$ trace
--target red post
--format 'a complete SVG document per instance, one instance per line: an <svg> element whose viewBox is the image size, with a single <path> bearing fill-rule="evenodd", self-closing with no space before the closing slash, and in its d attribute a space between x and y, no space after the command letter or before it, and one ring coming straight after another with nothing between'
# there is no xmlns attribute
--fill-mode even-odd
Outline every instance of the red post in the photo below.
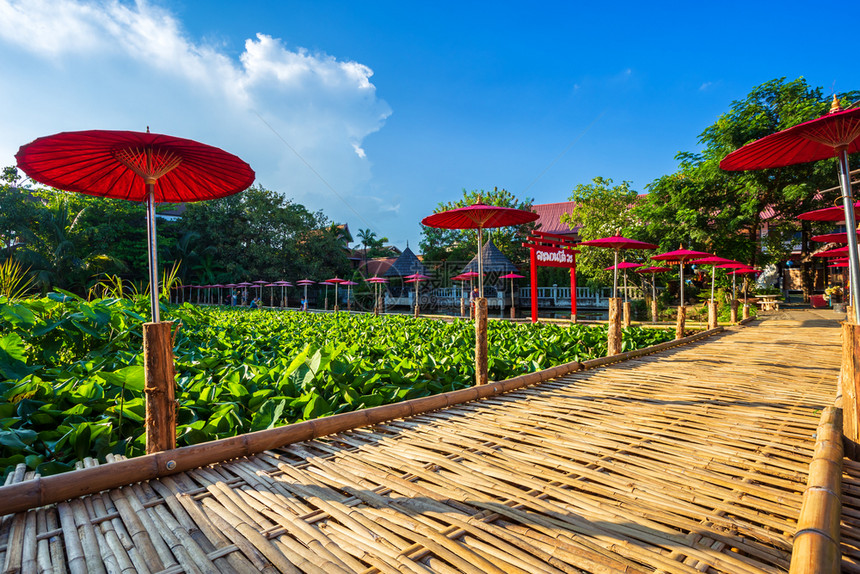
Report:
<svg viewBox="0 0 860 574"><path fill-rule="evenodd" d="M538 314L537 285L537 257L536 250L533 246L530 250L530 283L531 311L531 317L532 323L536 323Z"/></svg>
<svg viewBox="0 0 860 574"><path fill-rule="evenodd" d="M576 269L575 265L570 268L570 279L571 301L571 322L576 322L577 310L576 280Z"/></svg>

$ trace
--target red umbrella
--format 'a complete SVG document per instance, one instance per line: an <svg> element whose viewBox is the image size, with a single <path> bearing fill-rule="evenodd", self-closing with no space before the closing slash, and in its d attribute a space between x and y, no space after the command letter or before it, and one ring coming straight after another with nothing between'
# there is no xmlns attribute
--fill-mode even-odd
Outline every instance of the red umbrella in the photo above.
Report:
<svg viewBox="0 0 860 574"><path fill-rule="evenodd" d="M375 298L374 303L374 308L378 314L379 293L380 285L388 282L388 280L381 277L375 276L365 280L369 283L371 283L375 285L374 294Z"/></svg>
<svg viewBox="0 0 860 574"><path fill-rule="evenodd" d="M713 256L709 253L682 249L651 256L651 259L657 261L664 261L679 264L680 272L680 297L681 305L684 306L684 274L683 269L685 262L693 259Z"/></svg>
<svg viewBox="0 0 860 574"><path fill-rule="evenodd" d="M316 283L315 281L308 279L303 279L296 282L296 284L304 287L304 295L302 309L303 311L307 311L308 306L308 302L307 291L308 285L312 285Z"/></svg>
<svg viewBox="0 0 860 574"><path fill-rule="evenodd" d="M762 273L762 271L757 270L750 268L744 269L736 269L735 271L729 272L734 278L738 275L756 275ZM747 293L745 288L744 293L744 304L745 308L748 305L747 300Z"/></svg>
<svg viewBox="0 0 860 574"><path fill-rule="evenodd" d="M419 312L419 290L420 282L430 279L430 277L419 273L414 274L406 277L405 279L405 283L416 283L415 296L415 303L414 305L416 316Z"/></svg>
<svg viewBox="0 0 860 574"><path fill-rule="evenodd" d="M350 291L351 287L354 286L358 285L358 283L350 280L346 280L341 283L341 284L346 285L348 289L347 297L348 309L351 310L351 306Z"/></svg>
<svg viewBox="0 0 860 574"><path fill-rule="evenodd" d="M840 222L845 220L845 211L843 207L837 206L806 212L799 215L798 219L811 221L832 222ZM855 218L860 212L860 200L854 204L854 210Z"/></svg>
<svg viewBox="0 0 860 574"><path fill-rule="evenodd" d="M849 265L849 261L845 260L846 261L840 261L833 263L829 264L828 267L833 268L841 268L848 267Z"/></svg>
<svg viewBox="0 0 860 574"><path fill-rule="evenodd" d="M482 232L484 228L491 228L524 224L537 220L539 216L535 212L496 206L489 206L479 202L473 205L433 214L424 218L420 223L430 227L452 229L478 229L478 249L479 297L483 298L484 294L483 285L483 260L482 256L483 238Z"/></svg>
<svg viewBox="0 0 860 574"><path fill-rule="evenodd" d="M831 243L848 243L848 235L846 231L841 233L833 233L814 236L809 239L816 242ZM860 232L855 231L855 235L860 235Z"/></svg>
<svg viewBox="0 0 860 574"><path fill-rule="evenodd" d="M652 266L647 267L643 267L634 271L636 273L645 274L647 273L652 275L652 300L656 302L656 281L655 277L657 273L662 273L667 272L672 270L668 267ZM656 321L656 315L655 317L655 323Z"/></svg>
<svg viewBox="0 0 860 574"><path fill-rule="evenodd" d="M717 264L727 264L738 263L738 262L728 259L716 256L710 256L702 259L690 260L689 263L699 265L712 265L712 283L711 296L710 300L712 304L714 300L715 280L715 272Z"/></svg>
<svg viewBox="0 0 860 574"><path fill-rule="evenodd" d="M844 218L848 230L856 229L854 200L852 195L848 154L857 152L860 148L860 109L842 110L835 94L829 114L800 124L750 143L726 156L720 163L721 168L727 170L753 170L780 167L836 157L838 161L840 186L842 191ZM850 285L855 324L860 324L860 271L857 236L849 233L848 240L850 263Z"/></svg>
<svg viewBox="0 0 860 574"><path fill-rule="evenodd" d="M237 157L218 148L182 138L145 132L93 130L77 132L65 132L40 138L20 148L16 156L19 168L35 181L60 189L93 195L147 202L147 219L150 291L153 322L159 323L157 251L155 225L155 202L192 202L223 197L242 191L253 183L255 175L250 166Z"/></svg>
<svg viewBox="0 0 860 574"><path fill-rule="evenodd" d="M849 255L849 246L844 246L842 247L834 248L832 249L815 253L811 256L816 257L828 258L833 257L844 257Z"/></svg>
<svg viewBox="0 0 860 574"><path fill-rule="evenodd" d="M617 275L618 269L623 270L624 274L624 299L626 304L628 298L627 287L627 280L626 269L633 269L641 267L641 264L637 263L629 262L621 262L609 267L608 267L603 270L607 271L612 270ZM616 258L617 256L617 250L616 252Z"/></svg>
<svg viewBox="0 0 860 574"><path fill-rule="evenodd" d="M607 268L606 270L613 269L613 298L617 298L617 276L619 251L622 249L657 249L657 245L627 238L621 236L617 234L613 236L582 242L579 244L589 246L604 248L613 249L615 257L613 268Z"/></svg>
<svg viewBox="0 0 860 574"><path fill-rule="evenodd" d="M334 306L335 310L338 310L338 288L339 284L346 282L347 280L336 277L335 278L329 279L323 283L331 284L335 284L335 297ZM327 294L326 298L327 300ZM327 293L327 289L326 292Z"/></svg>
<svg viewBox="0 0 860 574"><path fill-rule="evenodd" d="M511 280L511 299L512 309L515 305L513 279L525 278L523 276L512 272L501 276L498 278L503 279L507 278ZM512 316L513 319L513 313Z"/></svg>

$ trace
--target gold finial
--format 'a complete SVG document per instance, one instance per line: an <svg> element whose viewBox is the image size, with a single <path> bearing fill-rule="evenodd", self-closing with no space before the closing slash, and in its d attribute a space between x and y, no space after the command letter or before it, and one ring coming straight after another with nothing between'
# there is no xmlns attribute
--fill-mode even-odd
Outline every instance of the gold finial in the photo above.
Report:
<svg viewBox="0 0 860 574"><path fill-rule="evenodd" d="M833 113L837 112L842 111L842 109L836 94L833 94L833 99L829 113Z"/></svg>

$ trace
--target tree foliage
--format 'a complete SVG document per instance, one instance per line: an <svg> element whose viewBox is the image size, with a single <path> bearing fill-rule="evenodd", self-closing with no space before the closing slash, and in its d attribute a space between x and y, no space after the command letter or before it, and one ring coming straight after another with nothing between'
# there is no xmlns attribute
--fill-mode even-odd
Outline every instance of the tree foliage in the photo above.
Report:
<svg viewBox="0 0 860 574"><path fill-rule="evenodd" d="M340 230L328 220L322 212L314 213L272 191L256 186L236 195L212 201L189 204L182 219L173 222L158 218L159 268L169 268L178 263L177 277L184 284L267 280L341 274L349 272L349 264ZM16 168L6 168L0 192L0 237L6 258L11 256L28 268L43 290L58 287L82 294L107 275L134 282L142 292L147 282L147 239L144 204L42 188L35 190L22 187ZM162 205L158 211L174 206Z"/></svg>
<svg viewBox="0 0 860 574"><path fill-rule="evenodd" d="M699 141L703 147L701 153L683 152L678 154L679 172L661 177L649 185L648 198L637 207L638 218L648 222L647 233L665 248L677 248L680 243L752 264L762 265L786 259L797 242L796 233L802 230L796 216L802 212L830 205L840 194L836 191L823 196L815 191L835 186L836 180L835 159L780 168L745 172L725 172L719 168L719 162L729 153L754 140L820 116L828 111L830 103L819 88L810 87L803 78L788 82L782 77L756 86L745 99L733 102L730 109L700 134ZM857 98L858 92L842 94L843 105Z"/></svg>

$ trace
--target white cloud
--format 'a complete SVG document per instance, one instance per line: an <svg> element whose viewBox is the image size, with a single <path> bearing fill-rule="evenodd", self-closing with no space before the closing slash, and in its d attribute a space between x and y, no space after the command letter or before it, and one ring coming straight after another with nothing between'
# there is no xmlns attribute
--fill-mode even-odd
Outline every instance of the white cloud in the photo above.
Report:
<svg viewBox="0 0 860 574"><path fill-rule="evenodd" d="M39 136L66 130L93 129L142 129L196 139L239 155L256 170L259 182L340 220L356 217L329 189L330 185L349 203L371 179L370 165L363 144L364 138L380 129L392 111L377 95L369 66L298 48L289 50L284 41L262 33L246 41L239 60L227 56L221 49L189 39L180 24L169 11L141 0L133 4L110 0L0 0L0 76L6 79L4 98L8 113L0 130L0 165L10 165L19 146Z"/></svg>

